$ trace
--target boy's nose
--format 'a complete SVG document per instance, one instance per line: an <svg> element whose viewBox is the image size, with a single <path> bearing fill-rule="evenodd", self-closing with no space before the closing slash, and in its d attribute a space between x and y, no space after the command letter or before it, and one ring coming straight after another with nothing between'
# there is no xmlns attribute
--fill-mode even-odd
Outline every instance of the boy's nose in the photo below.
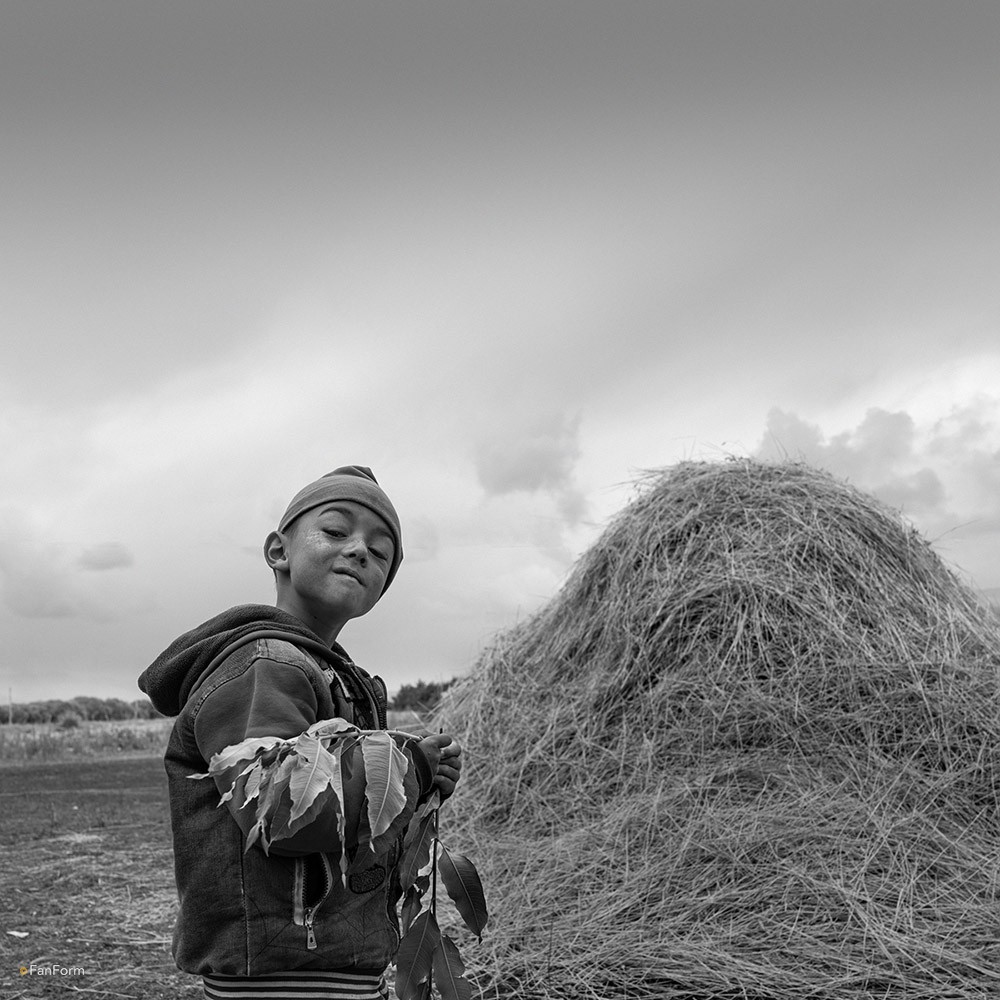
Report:
<svg viewBox="0 0 1000 1000"><path fill-rule="evenodd" d="M358 538L349 538L342 551L348 558L357 558L363 565L367 560L367 549L363 541Z"/></svg>

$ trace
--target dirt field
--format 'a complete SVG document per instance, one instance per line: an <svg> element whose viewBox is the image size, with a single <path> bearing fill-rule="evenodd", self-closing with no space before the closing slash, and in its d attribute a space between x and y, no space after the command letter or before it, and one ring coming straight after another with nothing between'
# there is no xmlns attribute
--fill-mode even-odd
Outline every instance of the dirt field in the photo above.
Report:
<svg viewBox="0 0 1000 1000"><path fill-rule="evenodd" d="M170 1000L203 996L200 979L177 972L170 954L170 937L176 908L166 786L161 753L170 724L161 720L145 723L90 723L65 733L52 726L0 726L0 1000L24 1000L28 998ZM393 716L394 727L411 720Z"/></svg>
<svg viewBox="0 0 1000 1000"><path fill-rule="evenodd" d="M164 773L159 757L130 757L119 759L0 766L0 996L6 1000L41 997L125 997L164 1000L201 995L200 981L176 972L168 950L174 910L171 853Z"/></svg>

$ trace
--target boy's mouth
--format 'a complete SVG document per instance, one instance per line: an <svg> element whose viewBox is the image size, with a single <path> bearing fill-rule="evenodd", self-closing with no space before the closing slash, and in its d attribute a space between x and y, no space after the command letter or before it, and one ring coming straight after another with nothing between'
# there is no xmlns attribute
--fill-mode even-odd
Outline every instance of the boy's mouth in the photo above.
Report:
<svg viewBox="0 0 1000 1000"><path fill-rule="evenodd" d="M351 570L343 568L338 568L333 571L339 575L344 575L349 577L364 586L364 582L359 574Z"/></svg>

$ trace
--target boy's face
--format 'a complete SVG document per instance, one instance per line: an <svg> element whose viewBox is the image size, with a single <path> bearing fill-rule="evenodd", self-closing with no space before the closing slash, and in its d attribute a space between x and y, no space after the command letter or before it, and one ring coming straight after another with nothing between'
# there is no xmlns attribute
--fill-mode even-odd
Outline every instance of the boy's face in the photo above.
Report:
<svg viewBox="0 0 1000 1000"><path fill-rule="evenodd" d="M265 543L265 557L276 573L278 588L278 606L298 617L324 638L334 638L346 622L367 613L381 596L394 554L393 537L383 519L368 508L352 501L333 501L307 511L298 517L285 532L272 532Z"/></svg>

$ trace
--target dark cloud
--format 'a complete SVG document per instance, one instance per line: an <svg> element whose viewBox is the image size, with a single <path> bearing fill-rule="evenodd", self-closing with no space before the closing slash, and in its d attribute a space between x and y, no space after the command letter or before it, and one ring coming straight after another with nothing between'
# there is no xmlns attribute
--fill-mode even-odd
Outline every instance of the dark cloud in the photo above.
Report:
<svg viewBox="0 0 1000 1000"><path fill-rule="evenodd" d="M555 498L561 514L569 523L576 523L585 511L583 497L573 480L573 471L580 454L578 438L580 420L578 416L570 419L559 413L543 415L519 424L508 424L481 438L475 451L475 467L480 484L489 495L496 496L522 491L530 493L547 492Z"/></svg>
<svg viewBox="0 0 1000 1000"><path fill-rule="evenodd" d="M101 571L126 567L133 565L135 559L128 547L121 543L115 542L105 542L87 548L80 556L77 561L77 566L83 570Z"/></svg>

